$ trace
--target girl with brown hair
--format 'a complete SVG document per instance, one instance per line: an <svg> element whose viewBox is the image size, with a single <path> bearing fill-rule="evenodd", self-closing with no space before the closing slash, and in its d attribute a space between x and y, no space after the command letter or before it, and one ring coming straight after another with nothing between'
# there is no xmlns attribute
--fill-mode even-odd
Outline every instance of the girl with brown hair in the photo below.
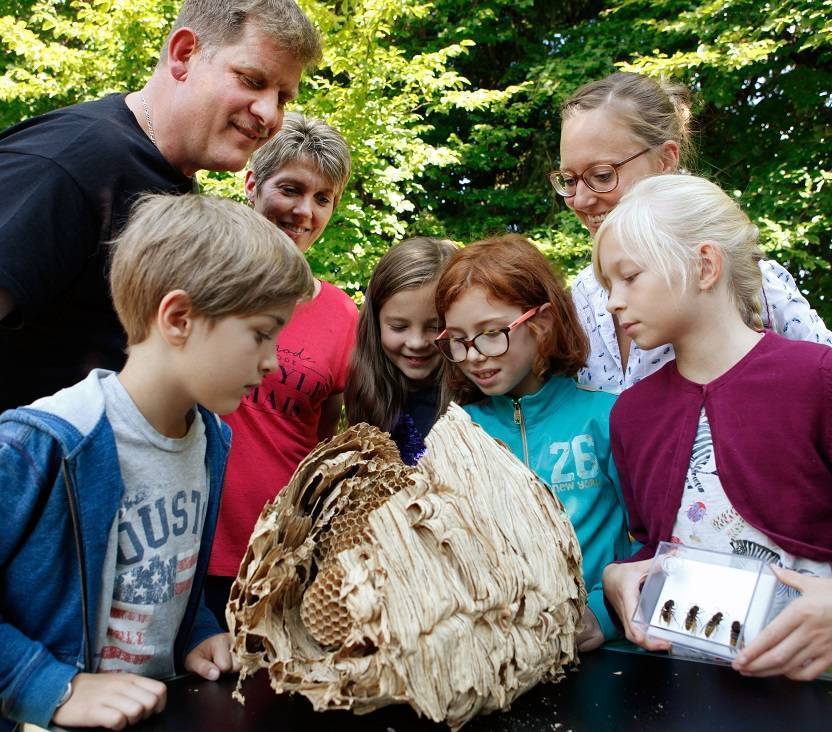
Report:
<svg viewBox="0 0 832 732"><path fill-rule="evenodd" d="M424 450L424 438L437 418L438 377L441 358L433 343L440 327L434 304L436 282L444 265L456 248L449 241L425 237L416 237L402 242L390 249L380 260L371 278L360 315L357 335L345 392L345 404L348 423L366 422L391 433L405 462L414 464Z"/></svg>

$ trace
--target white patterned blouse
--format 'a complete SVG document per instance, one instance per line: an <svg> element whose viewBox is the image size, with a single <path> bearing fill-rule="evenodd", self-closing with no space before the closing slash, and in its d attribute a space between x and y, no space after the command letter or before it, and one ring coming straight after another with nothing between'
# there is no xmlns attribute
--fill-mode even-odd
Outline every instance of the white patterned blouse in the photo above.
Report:
<svg viewBox="0 0 832 732"><path fill-rule="evenodd" d="M631 343L626 372L622 370L620 353L611 314L606 310L607 292L595 279L592 267L588 266L579 273L572 284L572 296L579 319L589 338L590 354L586 367L578 372L578 382L598 390L617 394L654 372L675 356L672 346L666 345L648 350L639 349L635 343ZM832 333L800 292L791 274L776 261L762 259L759 264L763 280L761 295L763 325L790 339L811 341L832 346Z"/></svg>

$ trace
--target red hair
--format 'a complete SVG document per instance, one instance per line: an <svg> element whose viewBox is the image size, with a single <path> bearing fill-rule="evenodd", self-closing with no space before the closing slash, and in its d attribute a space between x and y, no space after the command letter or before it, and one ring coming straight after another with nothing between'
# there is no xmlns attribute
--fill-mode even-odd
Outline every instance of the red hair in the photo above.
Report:
<svg viewBox="0 0 832 732"><path fill-rule="evenodd" d="M555 374L573 376L584 366L588 355L588 342L571 299L560 277L546 258L524 237L514 233L473 243L458 251L451 257L437 284L435 302L438 315L443 320L450 305L471 287L480 287L492 298L518 307L524 311L545 303L551 305L526 322L537 342L538 351L532 366L533 373L540 379ZM465 403L481 394L464 376L456 364L447 363L445 371L446 384L454 398Z"/></svg>

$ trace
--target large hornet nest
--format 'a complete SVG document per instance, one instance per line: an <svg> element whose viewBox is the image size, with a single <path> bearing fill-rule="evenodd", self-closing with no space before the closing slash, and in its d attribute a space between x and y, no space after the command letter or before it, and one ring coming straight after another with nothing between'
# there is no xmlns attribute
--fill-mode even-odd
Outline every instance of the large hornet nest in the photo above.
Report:
<svg viewBox="0 0 832 732"><path fill-rule="evenodd" d="M242 666L236 698L243 679L265 666L275 691L303 693L317 710L350 708L362 714L392 703L408 703L419 713L457 729L476 714L500 709L542 680L558 681L576 657L576 632L586 600L579 545L560 501L510 453L476 426L462 409L453 404L427 437L427 452L415 468L403 465L393 441L376 429L362 423L318 446L299 466L287 487L262 511L232 590L226 614Z"/></svg>

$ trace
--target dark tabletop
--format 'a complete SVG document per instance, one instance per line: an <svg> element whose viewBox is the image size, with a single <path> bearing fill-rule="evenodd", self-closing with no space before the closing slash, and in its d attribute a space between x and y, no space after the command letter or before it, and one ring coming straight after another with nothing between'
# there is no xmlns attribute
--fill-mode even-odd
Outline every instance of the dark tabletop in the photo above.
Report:
<svg viewBox="0 0 832 732"><path fill-rule="evenodd" d="M797 683L783 678L747 679L728 668L644 654L602 650L582 656L579 670L571 671L560 684L542 684L517 700L509 711L476 718L465 727L466 732L517 732L524 729L557 732L667 730L671 732L735 730L832 730L832 682ZM179 732L183 730L267 732L286 730L357 732L403 732L409 730L448 730L418 717L409 707L397 706L360 716L347 712L316 713L301 696L276 696L269 686L265 670L244 683L245 707L230 698L236 675L212 683L189 675L169 683L166 711L132 728L138 732Z"/></svg>

